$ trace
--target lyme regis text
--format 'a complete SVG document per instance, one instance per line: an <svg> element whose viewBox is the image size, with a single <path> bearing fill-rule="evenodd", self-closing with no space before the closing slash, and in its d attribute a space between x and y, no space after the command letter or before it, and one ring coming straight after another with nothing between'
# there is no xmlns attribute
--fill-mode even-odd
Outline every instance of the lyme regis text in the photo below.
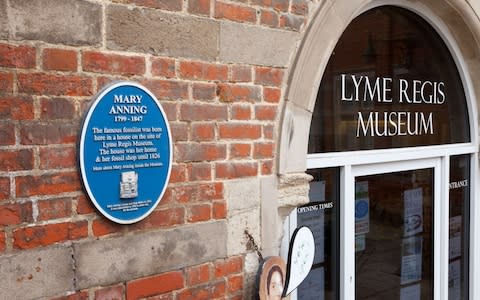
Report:
<svg viewBox="0 0 480 300"><path fill-rule="evenodd" d="M425 105L443 105L446 101L445 83L440 81L427 81L399 79L394 82L394 78L384 77L371 78L367 76L361 76L341 74L341 102L349 102L352 104L370 103L373 105L363 105L371 108L376 104L380 104L384 111L373 110L371 109L358 111L355 116L356 122L356 137L369 136L401 136L432 135L435 133L434 122L434 115L433 111L425 111ZM385 105L393 104L395 103L406 109L395 112L390 109L385 109ZM421 109L417 110L414 108L419 105L423 105Z"/></svg>

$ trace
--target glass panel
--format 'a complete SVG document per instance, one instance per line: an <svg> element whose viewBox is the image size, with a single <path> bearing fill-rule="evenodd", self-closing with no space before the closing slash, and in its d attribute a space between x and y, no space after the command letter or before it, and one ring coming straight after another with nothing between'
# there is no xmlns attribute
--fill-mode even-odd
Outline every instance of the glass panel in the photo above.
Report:
<svg viewBox="0 0 480 300"><path fill-rule="evenodd" d="M449 300L453 300L468 299L469 291L469 216L470 190L470 155L462 155L460 156L452 156L450 160L450 169L449 218L449 278Z"/></svg>
<svg viewBox="0 0 480 300"><path fill-rule="evenodd" d="M355 181L355 244L356 300L369 299L393 299L410 300L433 299L433 169L417 170L357 177Z"/></svg>
<svg viewBox="0 0 480 300"><path fill-rule="evenodd" d="M466 102L463 86L455 64L449 51L440 37L430 25L417 15L407 10L391 6L383 6L371 10L355 18L344 32L337 44L326 67L319 89L311 123L309 143L309 153L395 148L469 142L470 136Z"/></svg>
<svg viewBox="0 0 480 300"><path fill-rule="evenodd" d="M325 169L320 169L308 170L307 173L311 174L314 178L310 184L310 191L309 193L310 203L304 206L297 208L297 226L307 226L312 230L315 240L315 255L312 269L307 277L297 289L297 299L308 300L333 300L338 298L339 284L338 276L339 260L339 168L329 168Z"/></svg>

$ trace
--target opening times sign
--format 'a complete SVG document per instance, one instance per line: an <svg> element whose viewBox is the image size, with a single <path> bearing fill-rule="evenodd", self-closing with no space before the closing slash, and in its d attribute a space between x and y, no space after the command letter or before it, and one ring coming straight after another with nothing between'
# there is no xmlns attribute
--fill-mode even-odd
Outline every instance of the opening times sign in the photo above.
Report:
<svg viewBox="0 0 480 300"><path fill-rule="evenodd" d="M167 118L158 101L153 94L141 85L131 82L118 82L107 87L97 96L87 113L82 129L80 144L80 167L83 183L90 198L96 207L104 216L113 221L122 224L129 224L140 221L151 213L159 203L167 186L171 170L172 158L172 140Z"/></svg>

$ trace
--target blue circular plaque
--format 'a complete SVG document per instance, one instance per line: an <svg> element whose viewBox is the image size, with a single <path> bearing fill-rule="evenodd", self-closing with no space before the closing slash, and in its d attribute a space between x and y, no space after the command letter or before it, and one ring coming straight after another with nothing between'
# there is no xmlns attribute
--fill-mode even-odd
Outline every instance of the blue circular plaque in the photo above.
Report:
<svg viewBox="0 0 480 300"><path fill-rule="evenodd" d="M362 199L363 200L357 200L355 206L355 218L359 219L363 218L368 215L369 207L368 202Z"/></svg>
<svg viewBox="0 0 480 300"><path fill-rule="evenodd" d="M118 82L108 86L98 94L88 111L83 124L79 148L79 158L82 180L89 197L96 207L104 216L113 221L122 224L129 224L137 222L149 215L159 203L166 189L171 172L172 160L172 140L169 125L165 114L156 97L144 87L136 83L130 82Z"/></svg>

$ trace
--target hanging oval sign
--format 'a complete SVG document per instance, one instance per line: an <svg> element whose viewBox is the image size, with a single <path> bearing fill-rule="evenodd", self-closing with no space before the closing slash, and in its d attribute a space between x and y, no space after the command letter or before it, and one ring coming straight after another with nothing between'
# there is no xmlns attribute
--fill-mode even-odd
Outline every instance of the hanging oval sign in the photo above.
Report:
<svg viewBox="0 0 480 300"><path fill-rule="evenodd" d="M87 112L82 128L79 148L79 160L82 179L85 189L94 205L104 216L113 221L122 224L129 224L137 222L149 215L159 203L165 191L170 176L172 163L172 138L168 122L165 113L154 95L144 87L136 83L123 81L109 85L98 94Z"/></svg>
<svg viewBox="0 0 480 300"><path fill-rule="evenodd" d="M303 226L296 229L293 234L290 243L287 266L287 274L285 282L285 287L283 293L283 297L287 296L301 284L308 275L313 264L315 253L315 242L313 234L309 227Z"/></svg>

